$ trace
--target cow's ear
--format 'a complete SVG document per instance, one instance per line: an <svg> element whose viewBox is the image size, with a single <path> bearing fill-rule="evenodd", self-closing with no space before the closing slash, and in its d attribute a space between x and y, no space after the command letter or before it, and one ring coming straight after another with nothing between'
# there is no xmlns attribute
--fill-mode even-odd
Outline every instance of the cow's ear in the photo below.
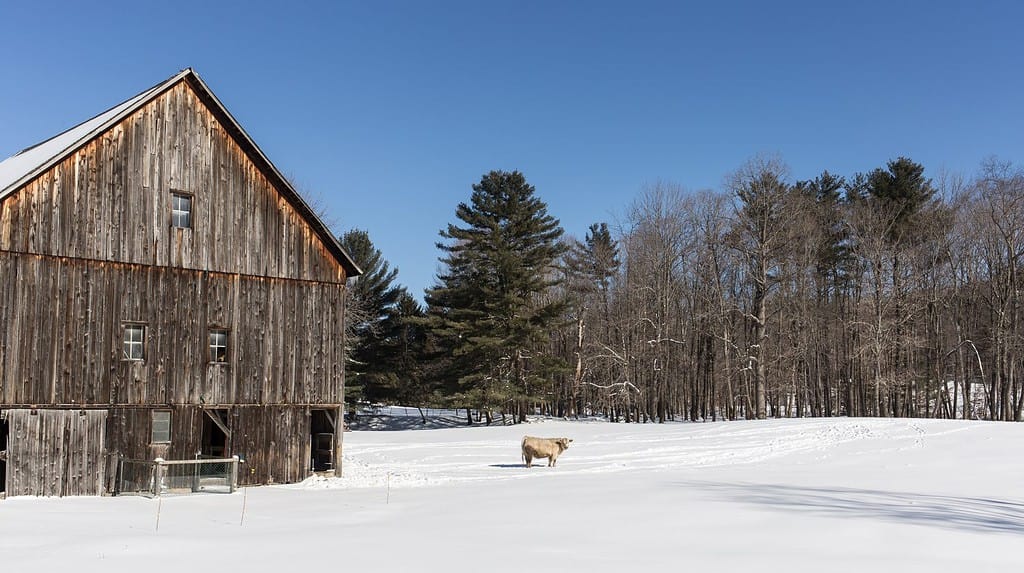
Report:
<svg viewBox="0 0 1024 573"><path fill-rule="evenodd" d="M569 443L573 442L573 439L568 439L568 442L571 442Z"/></svg>

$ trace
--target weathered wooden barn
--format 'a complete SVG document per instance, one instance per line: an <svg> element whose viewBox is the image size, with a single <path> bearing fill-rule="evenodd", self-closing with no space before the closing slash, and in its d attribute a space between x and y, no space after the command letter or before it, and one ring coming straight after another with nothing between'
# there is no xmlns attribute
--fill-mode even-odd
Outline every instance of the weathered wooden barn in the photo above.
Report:
<svg viewBox="0 0 1024 573"><path fill-rule="evenodd" d="M197 74L189 68L84 123L0 162L0 451L0 486L7 495L96 495L114 491L119 458L147 460L239 455L244 459L240 479L242 484L293 483L340 460L344 379L345 281L360 272L322 221L255 144Z"/></svg>

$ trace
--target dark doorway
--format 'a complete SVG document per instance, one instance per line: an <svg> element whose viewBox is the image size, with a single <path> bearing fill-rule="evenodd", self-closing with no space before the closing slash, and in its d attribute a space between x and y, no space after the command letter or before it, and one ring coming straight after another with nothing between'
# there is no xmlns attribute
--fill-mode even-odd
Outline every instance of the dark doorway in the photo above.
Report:
<svg viewBox="0 0 1024 573"><path fill-rule="evenodd" d="M201 448L200 453L203 457L224 458L228 457L228 445L230 433L228 426L228 409L204 409Z"/></svg>
<svg viewBox="0 0 1024 573"><path fill-rule="evenodd" d="M8 442L9 428L8 423L2 412L0 412L0 496L6 492L6 478L8 447Z"/></svg>
<svg viewBox="0 0 1024 573"><path fill-rule="evenodd" d="M325 471L334 469L335 427L337 420L336 411L324 410L311 410L310 426L311 454L311 466L314 471Z"/></svg>

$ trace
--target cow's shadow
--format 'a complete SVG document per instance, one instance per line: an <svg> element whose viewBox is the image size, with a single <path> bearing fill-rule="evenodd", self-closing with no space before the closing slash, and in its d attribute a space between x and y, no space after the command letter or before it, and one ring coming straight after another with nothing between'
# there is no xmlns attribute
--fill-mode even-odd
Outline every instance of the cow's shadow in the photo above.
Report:
<svg viewBox="0 0 1024 573"><path fill-rule="evenodd" d="M529 468L524 463L512 464L492 464L488 466L494 468L507 469L524 469L543 468L548 468L546 461L540 463L535 463Z"/></svg>

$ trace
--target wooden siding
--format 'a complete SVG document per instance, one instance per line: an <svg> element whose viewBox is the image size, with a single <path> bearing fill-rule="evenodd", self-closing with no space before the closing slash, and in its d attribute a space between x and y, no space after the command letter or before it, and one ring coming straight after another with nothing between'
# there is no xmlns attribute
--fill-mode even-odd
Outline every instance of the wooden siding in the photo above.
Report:
<svg viewBox="0 0 1024 573"><path fill-rule="evenodd" d="M82 410L17 409L2 411L9 425L7 476L7 495L27 495L58 496L77 495L99 495L103 493L106 480L105 429L107 414L105 410Z"/></svg>
<svg viewBox="0 0 1024 573"><path fill-rule="evenodd" d="M344 385L345 269L304 217L274 185L279 179L254 163L229 133L188 82L183 80L0 202L0 411L10 416L11 461L7 465L8 495L87 495L113 491L118 459L190 459L201 449L205 407L229 411L227 452L247 458L239 477L243 484L295 482L309 475L311 409L328 409L340 414ZM123 327L130 322L145 327L144 361L130 361L123 358ZM193 198L192 229L171 228L171 192L186 193ZM151 415L158 408L172 411L171 443L151 444ZM209 363L208 332L212 328L229 330L228 363ZM336 433L336 459L340 459L341 433Z"/></svg>
<svg viewBox="0 0 1024 573"><path fill-rule="evenodd" d="M289 483L299 481L310 475L310 406L237 406L223 408L228 411L227 425L231 433L227 445L227 456L238 455L245 460L239 471L239 480L242 485L274 483ZM168 459L194 459L201 449L204 408L195 406L171 407L171 442L167 444L149 444L152 409L113 409L107 423L108 448L129 459L151 460L157 457ZM336 414L340 414L341 408L332 408Z"/></svg>
<svg viewBox="0 0 1024 573"><path fill-rule="evenodd" d="M18 255L0 251L0 378L0 405L30 405L333 404L342 404L344 353L343 313L344 285L111 263L98 264L72 259ZM123 325L129 321L145 324L145 361L123 360ZM208 330L215 327L229 329L229 363L209 363Z"/></svg>
<svg viewBox="0 0 1024 573"><path fill-rule="evenodd" d="M261 172L184 80L0 203L0 250L84 259L340 283L345 282L345 271L310 226ZM172 190L193 195L193 229L175 229L170 227Z"/></svg>

